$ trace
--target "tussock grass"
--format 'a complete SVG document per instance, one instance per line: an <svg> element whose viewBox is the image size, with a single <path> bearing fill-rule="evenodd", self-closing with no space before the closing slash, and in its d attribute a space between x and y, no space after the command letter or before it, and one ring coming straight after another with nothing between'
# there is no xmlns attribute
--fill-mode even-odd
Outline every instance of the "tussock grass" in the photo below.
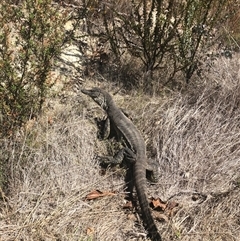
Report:
<svg viewBox="0 0 240 241"><path fill-rule="evenodd" d="M140 107L136 110L139 127L144 134L150 157L155 158L160 164L160 181L155 187L155 195L166 201L174 200L179 203L179 210L175 216L171 218L170 226L159 225L159 230L163 230L166 240L238 240L240 236L239 223L240 207L239 181L240 165L240 92L239 63L236 58L232 60L223 59L217 60L205 82L189 88L185 93L172 93L171 97L161 100L154 98L141 102L137 99L130 105Z"/></svg>
<svg viewBox="0 0 240 241"><path fill-rule="evenodd" d="M174 201L179 203L176 213L168 218L168 222L156 222L164 240L197 240L206 241L213 240L236 241L240 239L239 221L240 215L240 112L240 83L238 63L231 60L219 59L212 68L209 77L193 86L183 93L173 92L164 97L151 97L144 95L122 96L118 94L113 97L119 105L128 111L134 122L143 133L147 145L148 155L160 163L160 178L156 185L148 186L148 196L160 197L163 201ZM72 97L63 105L57 101L49 104L49 109L39 120L29 124L26 131L21 134L11 143L2 146L6 149L10 147L9 171L10 179L9 192L7 196L2 195L0 215L0 240L140 240L145 240L145 231L141 222L132 217L132 211L123 211L124 199L124 175L120 175L117 171L107 170L103 176L95 157L107 152L105 143L96 139L97 128L92 118L101 114L100 108L85 96ZM115 191L116 195L88 201L84 197L95 188L104 191Z"/></svg>
<svg viewBox="0 0 240 241"><path fill-rule="evenodd" d="M123 191L123 179L115 183L111 178L111 173L107 176L100 176L100 170L95 158L97 151L96 147L103 148L97 143L96 136L96 129L85 116L83 108L81 116L75 115L79 110L74 110L73 106L69 105L61 105L54 103L54 109L37 122L33 123L28 131L19 142L15 141L11 151L11 177L10 191L8 198L4 200L1 209L0 232L1 240L93 240L96 238L99 240L112 240L105 237L116 237L116 240L122 240L120 231L118 232L126 222L127 218L120 208L124 197L120 198L121 194L108 198L104 198L98 201L86 201L85 196L94 189L99 189L102 191Z"/></svg>

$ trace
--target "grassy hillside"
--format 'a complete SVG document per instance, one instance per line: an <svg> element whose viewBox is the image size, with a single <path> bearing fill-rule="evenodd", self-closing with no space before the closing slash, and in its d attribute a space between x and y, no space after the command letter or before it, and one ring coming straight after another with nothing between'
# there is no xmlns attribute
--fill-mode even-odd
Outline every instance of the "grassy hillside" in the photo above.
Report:
<svg viewBox="0 0 240 241"><path fill-rule="evenodd" d="M231 59L218 59L207 78L191 86L183 93L167 91L162 97L150 96L135 92L127 93L120 91L114 98L118 104L129 113L133 121L142 132L147 143L148 155L160 163L160 179L156 185L149 185L148 196L158 198L167 203L175 203L173 208L169 205L164 211L154 211L157 225L164 240L220 240L239 240L240 196L240 94L239 55ZM97 128L93 118L103 116L101 109L85 96L69 89L63 97L53 96L47 100L44 113L40 119L28 121L25 131L19 132L19 137L2 148L3 153L12 148L9 163L9 191L6 195L1 191L0 232L1 240L140 240L145 240L146 232L136 210L123 209L125 202L125 190L124 171L118 169L102 171L95 156L109 153L109 143L97 140ZM116 193L94 200L87 200L85 196L93 190ZM100 85L112 93L117 89L106 82ZM87 80L83 87L88 87L97 84Z"/></svg>
<svg viewBox="0 0 240 241"><path fill-rule="evenodd" d="M133 1L122 1L100 5L98 1L56 1L46 0L38 1L28 0L24 1L4 1L0 6L1 13L0 44L3 48L0 52L0 64L3 70L0 85L0 97L1 101L0 118L1 127L0 150L0 241L94 241L148 240L138 207L127 202L126 169L119 167L101 169L97 156L114 154L119 146L112 140L98 140L97 135L98 129L95 119L103 117L105 112L91 100L80 92L80 88L100 87L111 93L118 106L125 110L133 122L142 133L146 143L148 157L159 163L160 176L156 184L147 184L149 202L154 199L156 207L152 212L164 241L240 241L240 65L238 20L239 14L237 1L210 1L215 4L212 9L200 1L178 1L178 8L173 4L162 14L163 5L156 11L144 2L133 11ZM218 20L213 28L208 28L199 13L204 9L210 14L205 20L213 21L212 14L217 13ZM218 7L223 8L222 3L228 3L218 17ZM154 1L159 5L175 1ZM159 21L151 21L159 13ZM165 39L166 45L157 40ZM152 24L153 32L147 25ZM189 9L184 7L187 2ZM130 20L135 16L135 21Z"/></svg>

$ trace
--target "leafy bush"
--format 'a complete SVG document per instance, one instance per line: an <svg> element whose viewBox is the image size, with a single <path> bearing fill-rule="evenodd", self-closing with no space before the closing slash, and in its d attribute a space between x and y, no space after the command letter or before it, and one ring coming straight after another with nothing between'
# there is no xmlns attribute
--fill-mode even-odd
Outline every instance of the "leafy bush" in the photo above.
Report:
<svg viewBox="0 0 240 241"><path fill-rule="evenodd" d="M60 52L60 48L63 42L64 36L63 26L66 21L66 11L59 12L60 9L51 5L51 0L27 0L22 2L17 6L8 2L10 1L3 1L0 5L0 66L1 70L0 77L0 136L12 134L15 128L22 125L27 120L37 114L41 109L45 99L47 92L54 82L51 78L50 73L53 66L53 60Z"/></svg>
<svg viewBox="0 0 240 241"><path fill-rule="evenodd" d="M120 67L128 62L134 62L137 69L141 74L139 80L143 78L146 86L160 80L161 84L173 80L177 73L183 73L185 79L188 83L198 66L200 56L199 54L205 48L211 34L212 28L217 26L218 22L225 14L226 8L228 1L224 0L217 1L217 0L204 1L194 0L178 0L158 1L140 0L127 1L123 0L117 1L108 1L102 2L89 0L85 2L85 16L88 20L87 22L90 35L98 35L104 43L109 45L112 52L115 57L113 61ZM132 80L126 80L131 82Z"/></svg>

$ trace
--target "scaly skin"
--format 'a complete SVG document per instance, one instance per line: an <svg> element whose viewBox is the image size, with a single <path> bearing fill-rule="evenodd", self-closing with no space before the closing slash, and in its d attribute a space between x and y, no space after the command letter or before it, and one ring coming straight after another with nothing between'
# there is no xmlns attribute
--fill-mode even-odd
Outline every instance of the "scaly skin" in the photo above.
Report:
<svg viewBox="0 0 240 241"><path fill-rule="evenodd" d="M121 134L128 144L128 147L134 158L133 164L134 184L136 188L137 194L143 217L147 230L152 241L160 241L162 240L155 223L150 210L146 194L146 180L145 176L146 170L146 163L147 159L146 154L146 148L144 140L141 134L132 122L123 113L115 104L111 96L105 91L98 88L94 88L90 90L82 90L82 93L88 95L98 104L105 110L110 120L115 127L117 131Z"/></svg>

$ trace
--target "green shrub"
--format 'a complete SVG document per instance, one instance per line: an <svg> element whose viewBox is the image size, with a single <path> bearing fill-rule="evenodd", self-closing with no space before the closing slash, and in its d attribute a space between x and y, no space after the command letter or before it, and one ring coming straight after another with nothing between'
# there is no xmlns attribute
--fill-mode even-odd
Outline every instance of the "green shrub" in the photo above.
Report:
<svg viewBox="0 0 240 241"><path fill-rule="evenodd" d="M1 70L0 75L0 136L9 135L13 133L14 129L20 126L28 120L38 114L42 107L48 90L54 84L54 80L51 79L50 72L53 66L53 61L55 57L59 55L61 47L63 43L64 36L63 25L67 21L65 12L56 7L51 5L51 0L26 0L17 5L10 4L9 1L2 1L0 5L0 66Z"/></svg>

